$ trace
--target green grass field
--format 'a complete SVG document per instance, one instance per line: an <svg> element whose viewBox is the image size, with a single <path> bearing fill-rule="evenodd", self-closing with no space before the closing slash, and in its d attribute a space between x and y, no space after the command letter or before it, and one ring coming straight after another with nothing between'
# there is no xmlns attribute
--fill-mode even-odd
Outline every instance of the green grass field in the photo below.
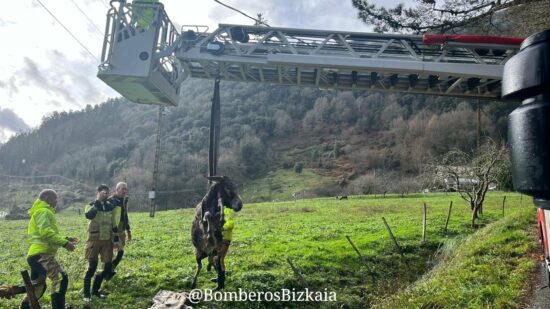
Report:
<svg viewBox="0 0 550 309"><path fill-rule="evenodd" d="M488 195L479 229L470 229L470 208L455 194L441 194L377 197L351 197L347 200L317 199L273 203L247 204L237 216L233 242L226 259L228 292L241 288L252 291L278 291L284 288L302 290L301 282L295 277L286 260L290 258L314 291L336 291L338 301L325 303L269 302L229 303L217 302L215 308L359 308L375 307L386 308L412 307L439 308L453 307L462 308L519 308L535 263L530 256L537 244L532 232L535 226L536 212L529 198L518 194L493 192ZM106 300L94 300L92 308L148 308L158 290L165 289L176 291L189 290L195 265L190 233L193 209L158 212L156 218L149 218L147 213L130 213L134 239L127 247L125 258L119 267L117 276L105 286L111 293ZM60 248L58 258L70 278L68 303L82 308L82 281L87 265L83 252L87 219L68 209L59 215L59 225L66 234L79 237L82 241L72 254ZM0 284L21 284L19 271L26 268L26 221L0 221ZM397 253L383 224L382 217L386 218L404 252L404 259ZM421 243L423 201L428 204L427 243ZM207 273L204 268L198 282L199 288L215 288L209 280L215 273ZM17 308L20 299L0 300L0 308ZM450 201L454 202L447 234L442 232ZM350 237L364 256L360 260L346 237ZM502 197L506 194L507 200L504 220L501 207ZM48 309L47 297L41 301Z"/></svg>
<svg viewBox="0 0 550 309"><path fill-rule="evenodd" d="M318 188L328 184L333 184L338 180L333 177L320 175L313 170L305 167L301 173L296 173L293 169L285 170L282 169L270 172L265 178L257 179L250 183L246 184L245 189L240 193L243 200L264 201L274 201L293 200L293 194L298 196L311 195L311 188Z"/></svg>

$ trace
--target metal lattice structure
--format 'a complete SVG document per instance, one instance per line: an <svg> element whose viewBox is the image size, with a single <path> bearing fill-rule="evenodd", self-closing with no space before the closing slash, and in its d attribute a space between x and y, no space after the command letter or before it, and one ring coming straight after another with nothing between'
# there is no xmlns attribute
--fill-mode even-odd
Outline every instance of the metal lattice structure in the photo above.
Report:
<svg viewBox="0 0 550 309"><path fill-rule="evenodd" d="M222 80L245 82L254 82L313 87L324 89L340 89L402 92L488 99L499 99L504 63L517 52L519 46L514 44L445 42L441 44L426 44L420 35L400 35L236 25L222 24L212 33L189 31L179 33L171 23L161 5L137 2L126 4L117 10L113 7L108 16L106 41L98 76L130 100L140 103L176 105L178 101L180 84L188 77L214 79L219 76ZM155 20L146 31L131 30L138 26L136 11L142 12L146 9L155 11Z"/></svg>

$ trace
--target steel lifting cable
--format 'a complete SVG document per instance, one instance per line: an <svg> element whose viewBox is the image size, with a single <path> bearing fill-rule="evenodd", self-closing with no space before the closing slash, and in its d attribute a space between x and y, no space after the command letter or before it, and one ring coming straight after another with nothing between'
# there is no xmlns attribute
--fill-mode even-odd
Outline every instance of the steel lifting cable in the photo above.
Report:
<svg viewBox="0 0 550 309"><path fill-rule="evenodd" d="M214 83L214 91L212 101L211 109L210 130L209 138L208 171L208 177L216 176L217 172L217 166L219 154L219 146L221 121L220 108L220 91L219 87L220 83L220 77L219 72ZM212 185L212 180L208 179L208 186ZM203 205L202 214L201 216L205 213L204 204ZM223 219L223 206L221 212Z"/></svg>
<svg viewBox="0 0 550 309"><path fill-rule="evenodd" d="M164 106L160 105L158 109L158 116L157 120L158 124L157 129L156 143L155 152L153 172L153 177L152 188L150 198L150 211L149 215L152 219L155 215L156 209L156 191L158 187L159 163L161 154L161 138L162 118L164 111Z"/></svg>
<svg viewBox="0 0 550 309"><path fill-rule="evenodd" d="M220 82L220 76L218 75L215 80L214 87L214 92L212 101L211 112L210 130L209 153L209 167L208 165L209 176L215 176L217 172L217 168L219 153L220 129L221 125L220 106L220 92L219 88Z"/></svg>

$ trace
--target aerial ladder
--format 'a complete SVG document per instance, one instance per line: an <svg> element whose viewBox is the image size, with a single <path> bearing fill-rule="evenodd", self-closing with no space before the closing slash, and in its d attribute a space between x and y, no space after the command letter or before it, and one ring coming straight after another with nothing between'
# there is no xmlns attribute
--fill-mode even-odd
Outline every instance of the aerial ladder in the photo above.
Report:
<svg viewBox="0 0 550 309"><path fill-rule="evenodd" d="M450 35L405 35L222 24L212 32L200 27L176 29L166 13L162 4L136 1L129 3L123 1L111 1L112 6L108 13L104 43L98 77L135 104L177 105L182 96L181 85L187 78L203 78L216 80L212 113L209 172L215 174L219 131L219 81L251 82L345 90L397 92L494 100L515 100L523 104L509 115L509 144L511 156L513 181L516 190L533 197L537 209L548 270L550 251L550 145L550 30L537 33L525 39L482 36Z"/></svg>
<svg viewBox="0 0 550 309"><path fill-rule="evenodd" d="M431 36L366 33L222 24L212 33L190 30L179 32L171 22L160 3L151 3L135 1L131 4L124 4L124 11L113 8L109 11L106 33L98 77L131 101L138 103L176 105L180 96L179 87L186 78L220 78L228 81L269 83L330 89L339 89L402 92L490 99L500 98L503 64L518 51L521 39L509 38L495 38L487 43L476 37L468 41L461 41L451 36ZM155 19L147 29L140 28L139 21L144 18L136 14L136 8L141 12L150 10L155 12Z"/></svg>

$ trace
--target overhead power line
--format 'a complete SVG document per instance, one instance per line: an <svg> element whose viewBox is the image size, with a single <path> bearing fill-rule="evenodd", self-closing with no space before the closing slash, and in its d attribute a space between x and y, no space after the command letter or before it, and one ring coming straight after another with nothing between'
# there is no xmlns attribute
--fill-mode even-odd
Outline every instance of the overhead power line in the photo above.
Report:
<svg viewBox="0 0 550 309"><path fill-rule="evenodd" d="M237 12L255 21L257 25L263 25L268 27L272 27L270 25L263 21L263 20L252 17L238 9L235 8L223 3L219 0L213 0L217 3L221 5ZM308 46L312 46L310 44L301 39L294 36L290 36L290 37L295 39L299 42L304 44Z"/></svg>
<svg viewBox="0 0 550 309"><path fill-rule="evenodd" d="M214 0L215 2L220 4L221 5L237 12L255 21L256 23L261 24L262 24L269 27L269 25L263 21L250 16L247 14L235 8L223 3L222 2L218 0Z"/></svg>
<svg viewBox="0 0 550 309"><path fill-rule="evenodd" d="M82 48L86 50L90 56L94 58L97 62L100 62L100 60L83 44L57 17L39 0L35 0L58 22L72 37L72 38L80 44Z"/></svg>
<svg viewBox="0 0 550 309"><path fill-rule="evenodd" d="M100 35L100 38L104 39L103 38L103 34L101 30L99 28L93 21L80 7L74 0L71 0L73 4L87 19L90 23L97 31Z"/></svg>

